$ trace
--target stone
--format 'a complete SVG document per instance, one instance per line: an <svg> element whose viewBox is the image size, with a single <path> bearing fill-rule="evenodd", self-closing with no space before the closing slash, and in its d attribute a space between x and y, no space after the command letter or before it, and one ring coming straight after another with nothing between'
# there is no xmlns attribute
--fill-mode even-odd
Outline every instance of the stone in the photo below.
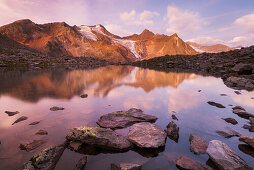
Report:
<svg viewBox="0 0 254 170"><path fill-rule="evenodd" d="M251 147L254 148L254 137L245 136L241 136L239 139L239 141L245 142L247 144Z"/></svg>
<svg viewBox="0 0 254 170"><path fill-rule="evenodd" d="M248 166L246 162L240 157L224 143L218 140L214 140L210 141L207 149L207 153L212 161L215 163L218 168L222 170L239 169L252 169L252 168Z"/></svg>
<svg viewBox="0 0 254 170"><path fill-rule="evenodd" d="M40 129L39 131L34 134L36 135L48 135L48 132L44 130Z"/></svg>
<svg viewBox="0 0 254 170"><path fill-rule="evenodd" d="M28 152L29 152L39 147L43 144L46 143L46 140L33 140L32 142L24 144L20 144L19 148L22 150L24 150Z"/></svg>
<svg viewBox="0 0 254 170"><path fill-rule="evenodd" d="M234 110L239 110L237 109L241 110L246 111L243 107L239 106L235 106L231 109Z"/></svg>
<svg viewBox="0 0 254 170"><path fill-rule="evenodd" d="M235 109L232 111L235 115L236 114L240 117L247 119L250 119L248 118L253 117L254 119L254 114L246 112L246 111L239 109Z"/></svg>
<svg viewBox="0 0 254 170"><path fill-rule="evenodd" d="M65 108L61 107L53 106L55 107L51 107L50 110L52 111L65 110L63 109Z"/></svg>
<svg viewBox="0 0 254 170"><path fill-rule="evenodd" d="M167 126L166 132L168 137L172 140L176 142L178 142L179 136L179 128L172 120Z"/></svg>
<svg viewBox="0 0 254 170"><path fill-rule="evenodd" d="M130 141L139 147L144 148L156 148L163 147L165 146L166 138L166 133L157 125L151 123L145 122L140 122L142 123L138 123L131 126L128 135L128 140Z"/></svg>
<svg viewBox="0 0 254 170"><path fill-rule="evenodd" d="M120 163L120 167L115 164L112 163L111 166L111 170L141 170L142 166L138 164L130 163Z"/></svg>
<svg viewBox="0 0 254 170"><path fill-rule="evenodd" d="M71 143L70 141L70 145L69 143L68 148L72 150L77 151L81 148L82 144L81 142L72 141Z"/></svg>
<svg viewBox="0 0 254 170"><path fill-rule="evenodd" d="M126 138L121 135L118 134L114 131L108 128L92 127L80 126L82 127L71 129L67 136L66 135L66 139L70 141L74 141L96 146L103 149L116 150L129 150L132 146L132 145Z"/></svg>
<svg viewBox="0 0 254 170"><path fill-rule="evenodd" d="M250 147L249 145L243 144L239 144L238 146L239 150L246 154L247 154L253 157L254 159L254 148Z"/></svg>
<svg viewBox="0 0 254 170"><path fill-rule="evenodd" d="M238 63L240 64L237 64L231 69L241 75L247 75L252 74L253 69L252 65L248 64Z"/></svg>
<svg viewBox="0 0 254 170"><path fill-rule="evenodd" d="M220 96L227 96L227 94L220 94Z"/></svg>
<svg viewBox="0 0 254 170"><path fill-rule="evenodd" d="M87 161L87 156L85 156L81 158L77 163L73 169L74 170L85 170L86 165Z"/></svg>
<svg viewBox="0 0 254 170"><path fill-rule="evenodd" d="M218 108L227 108L221 104L215 102L209 101L207 103L212 106L214 106Z"/></svg>
<svg viewBox="0 0 254 170"><path fill-rule="evenodd" d="M124 128L128 126L132 125L136 123L143 122L155 122L157 119L157 117L150 115L144 114L142 110L133 108L132 108L127 111L120 111L109 113L100 117L100 118L97 122L98 125L105 128L110 128L115 129Z"/></svg>
<svg viewBox="0 0 254 170"><path fill-rule="evenodd" d="M227 127L227 132L218 130L217 129L216 133L223 137L228 138L232 138L230 137L236 136L240 137L242 135L240 133L236 131L229 127Z"/></svg>
<svg viewBox="0 0 254 170"><path fill-rule="evenodd" d="M202 164L202 163L191 159L186 156L180 156L176 161L177 168L178 166L180 169L193 170L211 170L213 169L207 166L208 165Z"/></svg>
<svg viewBox="0 0 254 170"><path fill-rule="evenodd" d="M83 98L87 98L88 96L88 94L83 94L79 97Z"/></svg>
<svg viewBox="0 0 254 170"><path fill-rule="evenodd" d="M233 118L223 118L224 121L225 119L225 121L234 125L236 125L238 122Z"/></svg>
<svg viewBox="0 0 254 170"><path fill-rule="evenodd" d="M179 119L175 116L177 115L172 114L172 116L171 116L173 120L177 120Z"/></svg>
<svg viewBox="0 0 254 170"><path fill-rule="evenodd" d="M243 127L245 129L246 129L250 130L251 128L251 126L249 125L244 124Z"/></svg>
<svg viewBox="0 0 254 170"><path fill-rule="evenodd" d="M195 153L196 154L202 154L206 153L207 148L208 146L208 142L202 138L194 134L190 134L189 140L190 142L190 151Z"/></svg>
<svg viewBox="0 0 254 170"><path fill-rule="evenodd" d="M58 146L51 147L44 150L38 154L33 156L23 167L23 169L28 170L42 169L45 170L53 170L55 167L57 163L60 158L66 147L66 143L63 144Z"/></svg>
<svg viewBox="0 0 254 170"><path fill-rule="evenodd" d="M28 117L24 116L23 116L19 118L13 123L11 124L13 125L20 122L28 119Z"/></svg>
<svg viewBox="0 0 254 170"><path fill-rule="evenodd" d="M30 125L35 125L40 123L40 121L36 121L29 124Z"/></svg>
<svg viewBox="0 0 254 170"><path fill-rule="evenodd" d="M19 113L18 111L13 112L9 111L5 111L6 114L8 114L8 116L13 116Z"/></svg>
<svg viewBox="0 0 254 170"><path fill-rule="evenodd" d="M231 87L235 88L236 86L236 89L242 89L253 90L254 88L254 80L241 77L237 77L231 76L227 78L224 83L228 86ZM234 92L238 95L242 94L240 93L242 92L236 91Z"/></svg>
<svg viewBox="0 0 254 170"><path fill-rule="evenodd" d="M254 132L254 118L253 117L249 117L250 123L251 125L249 130L250 132Z"/></svg>

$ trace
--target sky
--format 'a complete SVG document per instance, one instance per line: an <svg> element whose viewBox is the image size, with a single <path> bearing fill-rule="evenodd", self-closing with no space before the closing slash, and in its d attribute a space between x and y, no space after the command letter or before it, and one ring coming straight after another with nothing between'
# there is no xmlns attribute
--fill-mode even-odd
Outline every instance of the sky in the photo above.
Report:
<svg viewBox="0 0 254 170"><path fill-rule="evenodd" d="M117 35L124 36L130 35L136 33L141 33L145 28L155 33L170 35L176 33L185 41L192 41L204 45L210 45L218 43L222 43L232 47L240 45L245 46L254 45L254 0L0 0L0 26L13 22L20 19L29 19L36 23L40 24L52 22L65 22L70 25L91 25L102 24L111 32Z"/></svg>

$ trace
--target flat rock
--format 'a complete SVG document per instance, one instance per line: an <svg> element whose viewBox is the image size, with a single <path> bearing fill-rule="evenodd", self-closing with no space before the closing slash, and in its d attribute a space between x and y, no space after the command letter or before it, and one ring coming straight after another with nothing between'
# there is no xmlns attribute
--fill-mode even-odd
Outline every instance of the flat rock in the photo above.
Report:
<svg viewBox="0 0 254 170"><path fill-rule="evenodd" d="M166 132L168 137L172 140L175 140L173 141L178 142L179 136L179 128L172 120L167 126Z"/></svg>
<svg viewBox="0 0 254 170"><path fill-rule="evenodd" d="M252 169L252 168L248 166L246 162L240 157L224 143L218 140L212 140L211 142L210 140L207 150L207 152L211 160L215 163L218 168L222 170L241 169Z"/></svg>
<svg viewBox="0 0 254 170"><path fill-rule="evenodd" d="M42 169L45 170L53 170L55 167L63 152L66 146L65 142L64 144L57 146L48 148L44 150L40 153L36 155L33 156L23 167L23 169L30 170Z"/></svg>
<svg viewBox="0 0 254 170"><path fill-rule="evenodd" d="M88 94L83 94L79 97L83 98L87 98L88 96Z"/></svg>
<svg viewBox="0 0 254 170"><path fill-rule="evenodd" d="M223 118L224 121L225 119L225 121L234 125L236 125L238 122L233 118Z"/></svg>
<svg viewBox="0 0 254 170"><path fill-rule="evenodd" d="M70 145L69 143L68 148L72 150L77 151L81 148L82 144L81 142L72 141L71 143L70 141Z"/></svg>
<svg viewBox="0 0 254 170"><path fill-rule="evenodd" d="M52 111L65 110L63 109L65 108L61 107L53 106L55 107L51 107L50 110Z"/></svg>
<svg viewBox="0 0 254 170"><path fill-rule="evenodd" d="M30 125L36 125L40 123L40 121L36 121L29 124Z"/></svg>
<svg viewBox="0 0 254 170"><path fill-rule="evenodd" d="M236 131L229 127L225 128L227 129L227 131L223 131L217 130L216 133L223 137L228 138L232 138L230 137L236 136L240 137L242 135L240 133Z"/></svg>
<svg viewBox="0 0 254 170"><path fill-rule="evenodd" d="M37 148L43 144L46 143L46 140L33 140L32 142L24 144L20 144L19 148L22 150L26 150L28 152L33 150Z"/></svg>
<svg viewBox="0 0 254 170"><path fill-rule="evenodd" d="M74 141L96 146L100 148L114 150L127 150L131 148L133 146L132 145L126 138L121 135L118 134L114 131L110 129L108 129L97 127L91 127L81 126L83 127L75 128L71 129L68 135L66 136L67 140L72 141Z"/></svg>
<svg viewBox="0 0 254 170"><path fill-rule="evenodd" d="M207 148L208 146L208 142L202 138L194 134L190 134L189 140L190 142L190 148L191 152L194 152L196 154L201 154L206 153Z"/></svg>
<svg viewBox="0 0 254 170"><path fill-rule="evenodd" d="M13 116L19 113L18 111L13 112L11 111L5 111L6 114L8 114L8 116Z"/></svg>
<svg viewBox="0 0 254 170"><path fill-rule="evenodd" d="M180 169L191 170L211 170L213 169L207 166L208 165L202 164L202 163L191 159L186 156L180 156L176 161L177 168L178 166Z"/></svg>
<svg viewBox="0 0 254 170"><path fill-rule="evenodd" d="M40 129L39 131L34 134L36 135L48 135L48 132L44 130Z"/></svg>
<svg viewBox="0 0 254 170"><path fill-rule="evenodd" d="M226 107L219 103L214 102L212 101L208 101L207 103L212 106L214 106L218 108L226 108Z"/></svg>
<svg viewBox="0 0 254 170"><path fill-rule="evenodd" d="M73 169L74 170L85 170L86 165L87 161L87 156L85 156L81 158L77 163Z"/></svg>
<svg viewBox="0 0 254 170"><path fill-rule="evenodd" d="M144 114L142 110L133 108L132 108L127 111L119 111L111 113L101 116L99 120L97 122L98 125L105 128L110 128L114 129L119 128L124 128L133 124L141 122L155 122L157 119L157 117L150 115Z"/></svg>
<svg viewBox="0 0 254 170"><path fill-rule="evenodd" d="M254 148L254 137L245 136L241 136L239 139L239 141L245 142L247 144L251 147Z"/></svg>
<svg viewBox="0 0 254 170"><path fill-rule="evenodd" d="M165 146L166 138L166 133L157 125L151 123L145 122L140 122L142 123L138 123L131 126L129 131L128 136L129 141L130 141L139 147L144 148L157 148Z"/></svg>
<svg viewBox="0 0 254 170"><path fill-rule="evenodd" d="M28 119L28 117L24 116L23 116L19 118L13 123L11 124L13 125L20 122Z"/></svg>

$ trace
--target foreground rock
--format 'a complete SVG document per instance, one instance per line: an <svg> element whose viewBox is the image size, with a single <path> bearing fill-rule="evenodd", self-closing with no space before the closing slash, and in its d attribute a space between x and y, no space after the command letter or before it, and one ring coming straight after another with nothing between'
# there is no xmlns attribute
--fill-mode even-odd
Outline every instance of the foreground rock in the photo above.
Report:
<svg viewBox="0 0 254 170"><path fill-rule="evenodd" d="M88 96L88 94L83 94L79 97L83 98L87 98Z"/></svg>
<svg viewBox="0 0 254 170"><path fill-rule="evenodd" d="M254 137L242 136L239 138L239 141L245 142L247 144L251 147L254 148Z"/></svg>
<svg viewBox="0 0 254 170"><path fill-rule="evenodd" d="M112 130L110 129L101 128L97 127L91 127L81 126L83 127L75 128L71 129L68 135L66 136L67 140L72 141L74 141L96 146L103 149L118 150L127 150L131 148L132 146L132 144L124 137L118 134Z"/></svg>
<svg viewBox="0 0 254 170"><path fill-rule="evenodd" d="M208 142L200 137L194 134L190 134L189 140L190 142L190 148L191 152L194 152L196 154L201 154L206 153L207 148L208 146Z"/></svg>
<svg viewBox="0 0 254 170"><path fill-rule="evenodd" d="M221 104L211 101L208 101L207 103L212 106L214 106L218 108L227 108Z"/></svg>
<svg viewBox="0 0 254 170"><path fill-rule="evenodd" d="M63 152L66 146L65 142L64 144L58 146L52 147L49 148L44 150L40 153L32 157L29 161L29 162L24 165L23 169L30 170L42 169L45 170L53 170L55 167Z"/></svg>
<svg viewBox="0 0 254 170"><path fill-rule="evenodd" d="M176 161L177 168L178 166L180 169L191 170L212 170L212 168L208 167L208 166L201 163L197 161L191 159L185 156L180 156Z"/></svg>
<svg viewBox="0 0 254 170"><path fill-rule="evenodd" d="M173 141L178 142L179 136L179 128L172 120L167 126L166 132L168 137L172 140L175 140Z"/></svg>
<svg viewBox="0 0 254 170"><path fill-rule="evenodd" d="M19 113L18 111L13 112L9 111L5 111L6 114L8 114L8 116L13 116Z"/></svg>
<svg viewBox="0 0 254 170"><path fill-rule="evenodd" d="M140 122L142 123L138 123L131 126L129 131L128 136L129 141L130 141L139 147L144 148L157 148L165 146L166 138L166 133L157 125L151 123L145 122Z"/></svg>
<svg viewBox="0 0 254 170"><path fill-rule="evenodd" d="M253 69L252 65L248 64L238 63L240 64L237 64L231 69L241 75L244 75L242 74L247 75L252 74Z"/></svg>
<svg viewBox="0 0 254 170"><path fill-rule="evenodd" d="M40 123L40 121L36 121L29 124L30 125L36 125Z"/></svg>
<svg viewBox="0 0 254 170"><path fill-rule="evenodd" d="M111 164L111 170L141 170L142 166L138 164L128 163L120 163L120 167L114 164Z"/></svg>
<svg viewBox="0 0 254 170"><path fill-rule="evenodd" d="M40 129L39 131L34 134L36 135L48 135L48 132L44 130Z"/></svg>
<svg viewBox="0 0 254 170"><path fill-rule="evenodd" d="M51 107L50 110L52 111L65 110L63 109L65 108L61 107L53 106L55 107Z"/></svg>
<svg viewBox="0 0 254 170"><path fill-rule="evenodd" d="M226 132L224 131L217 130L216 133L223 137L228 138L232 138L230 137L236 136L240 137L242 135L240 133L236 131L229 127L225 128L228 130Z"/></svg>
<svg viewBox="0 0 254 170"><path fill-rule="evenodd" d="M207 150L207 152L211 160L215 163L218 168L222 170L237 169L252 169L252 168L248 166L246 162L241 158L224 143L218 140L212 140L211 142L210 140Z"/></svg>
<svg viewBox="0 0 254 170"><path fill-rule="evenodd" d="M240 106L237 106L232 108L232 112L236 114L240 117L247 119L250 119L248 118L253 117L254 119L254 114L253 114L246 112L246 110Z"/></svg>
<svg viewBox="0 0 254 170"><path fill-rule="evenodd" d="M28 119L28 117L24 116L23 116L19 118L13 123L11 124L13 125L20 122Z"/></svg>
<svg viewBox="0 0 254 170"><path fill-rule="evenodd" d="M225 118L222 120L226 120L225 121L234 125L236 125L238 122L233 118Z"/></svg>
<svg viewBox="0 0 254 170"><path fill-rule="evenodd" d="M25 151L29 152L39 147L45 143L46 143L46 140L33 140L32 142L25 144L20 144L19 148L22 150L27 150Z"/></svg>
<svg viewBox="0 0 254 170"><path fill-rule="evenodd" d="M86 165L87 161L87 156L85 156L81 158L77 163L73 169L74 170L85 170Z"/></svg>
<svg viewBox="0 0 254 170"><path fill-rule="evenodd" d="M98 125L105 128L110 128L114 129L119 128L123 128L131 125L135 123L142 122L155 122L157 119L157 117L150 115L144 114L142 110L133 108L132 108L127 111L119 111L107 114L100 117L100 118L97 122Z"/></svg>

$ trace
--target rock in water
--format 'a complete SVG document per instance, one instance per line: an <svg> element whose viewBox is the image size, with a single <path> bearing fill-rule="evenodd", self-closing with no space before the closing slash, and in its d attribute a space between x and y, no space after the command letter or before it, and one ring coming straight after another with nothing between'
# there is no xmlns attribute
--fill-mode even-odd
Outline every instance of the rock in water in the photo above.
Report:
<svg viewBox="0 0 254 170"><path fill-rule="evenodd" d="M48 135L48 132L44 130L40 129L42 130L39 130L39 131L34 134L36 135Z"/></svg>
<svg viewBox="0 0 254 170"><path fill-rule="evenodd" d="M46 143L46 140L33 140L32 142L25 144L20 144L19 148L22 150L26 150L28 152L37 148L43 144Z"/></svg>
<svg viewBox="0 0 254 170"><path fill-rule="evenodd" d="M250 132L254 132L254 118L252 117L249 118L251 126L249 130Z"/></svg>
<svg viewBox="0 0 254 170"><path fill-rule="evenodd" d="M178 142L179 136L179 128L172 120L167 126L166 132L168 137L172 140L175 140L173 141Z"/></svg>
<svg viewBox="0 0 254 170"><path fill-rule="evenodd" d="M73 169L74 170L85 170L86 165L87 161L87 156L85 156L81 158L77 163Z"/></svg>
<svg viewBox="0 0 254 170"><path fill-rule="evenodd" d="M218 168L222 170L245 169L251 169L243 159L241 158L224 143L218 140L212 140L211 142L210 140L207 150L207 152L211 160L215 163Z"/></svg>
<svg viewBox="0 0 254 170"><path fill-rule="evenodd" d="M138 164L128 163L120 163L120 167L115 164L112 163L111 166L111 170L141 170L142 166Z"/></svg>
<svg viewBox="0 0 254 170"><path fill-rule="evenodd" d="M208 142L200 137L194 134L190 134L189 140L190 142L190 150L196 154L201 154L206 153L207 148L208 146Z"/></svg>
<svg viewBox="0 0 254 170"><path fill-rule="evenodd" d="M13 116L19 113L18 111L13 112L9 111L5 111L6 114L8 114L8 116Z"/></svg>
<svg viewBox="0 0 254 170"><path fill-rule="evenodd" d="M83 94L79 97L83 98L87 98L88 96L88 94Z"/></svg>
<svg viewBox="0 0 254 170"><path fill-rule="evenodd" d="M225 121L234 125L236 125L238 122L233 118L225 118L222 120L226 120Z"/></svg>
<svg viewBox="0 0 254 170"><path fill-rule="evenodd" d="M239 138L239 141L245 142L247 144L253 148L254 148L254 137L242 136Z"/></svg>
<svg viewBox="0 0 254 170"><path fill-rule="evenodd" d="M99 120L97 122L98 125L105 128L110 128L114 129L119 128L124 128L131 125L135 123L144 122L155 122L157 119L157 117L150 115L144 114L142 110L133 108L132 108L127 111L119 111L111 113L101 116Z"/></svg>
<svg viewBox="0 0 254 170"><path fill-rule="evenodd" d="M40 121L36 121L29 124L30 125L35 125L40 123Z"/></svg>
<svg viewBox="0 0 254 170"><path fill-rule="evenodd" d="M221 104L215 102L209 101L207 103L218 108L227 108Z"/></svg>
<svg viewBox="0 0 254 170"><path fill-rule="evenodd" d="M185 156L181 156L176 160L176 164L180 169L193 170L212 170L212 168L208 167L208 166L201 163L197 161L191 159Z"/></svg>
<svg viewBox="0 0 254 170"><path fill-rule="evenodd" d="M228 138L232 138L230 137L236 136L240 137L242 135L240 133L236 131L229 127L227 127L227 132L223 131L221 131L217 130L216 133L223 137Z"/></svg>
<svg viewBox="0 0 254 170"><path fill-rule="evenodd" d="M120 150L127 150L131 148L132 146L132 144L124 137L118 134L114 131L110 129L101 128L97 127L90 127L82 126L84 127L75 128L71 129L68 135L66 136L67 140L72 141L74 141L84 143L91 145L93 145L99 147L103 149Z"/></svg>
<svg viewBox="0 0 254 170"><path fill-rule="evenodd" d="M172 116L172 119L177 120L179 119L175 116L177 115L172 114L171 118Z"/></svg>
<svg viewBox="0 0 254 170"><path fill-rule="evenodd" d="M73 141L69 143L71 144L68 145L68 148L72 150L77 151L81 148L82 144L81 142L77 142Z"/></svg>
<svg viewBox="0 0 254 170"><path fill-rule="evenodd" d="M19 118L11 125L13 125L20 122L28 119L28 117L24 116L23 116Z"/></svg>
<svg viewBox="0 0 254 170"><path fill-rule="evenodd" d="M65 108L61 107L53 106L55 107L51 107L50 110L52 111L65 110L63 109Z"/></svg>
<svg viewBox="0 0 254 170"><path fill-rule="evenodd" d="M245 111L246 110L241 108L235 107L231 109L233 110L231 111L235 114L236 114L240 117L247 119L250 119L248 118L253 117L254 119L254 114L249 113Z"/></svg>
<svg viewBox="0 0 254 170"><path fill-rule="evenodd" d="M144 148L157 148L165 146L166 138L166 133L157 125L151 123L145 122L140 122L142 123L138 123L131 126L129 131L128 136L129 141L130 141L139 147Z"/></svg>
<svg viewBox="0 0 254 170"><path fill-rule="evenodd" d="M239 106L235 106L231 109L233 110L237 110L237 109L241 110L246 111L243 107Z"/></svg>
<svg viewBox="0 0 254 170"><path fill-rule="evenodd" d="M30 170L42 169L45 170L53 170L55 167L63 152L66 146L66 143L63 144L58 146L52 147L49 148L44 150L40 153L32 157L29 162L24 165L23 169Z"/></svg>

